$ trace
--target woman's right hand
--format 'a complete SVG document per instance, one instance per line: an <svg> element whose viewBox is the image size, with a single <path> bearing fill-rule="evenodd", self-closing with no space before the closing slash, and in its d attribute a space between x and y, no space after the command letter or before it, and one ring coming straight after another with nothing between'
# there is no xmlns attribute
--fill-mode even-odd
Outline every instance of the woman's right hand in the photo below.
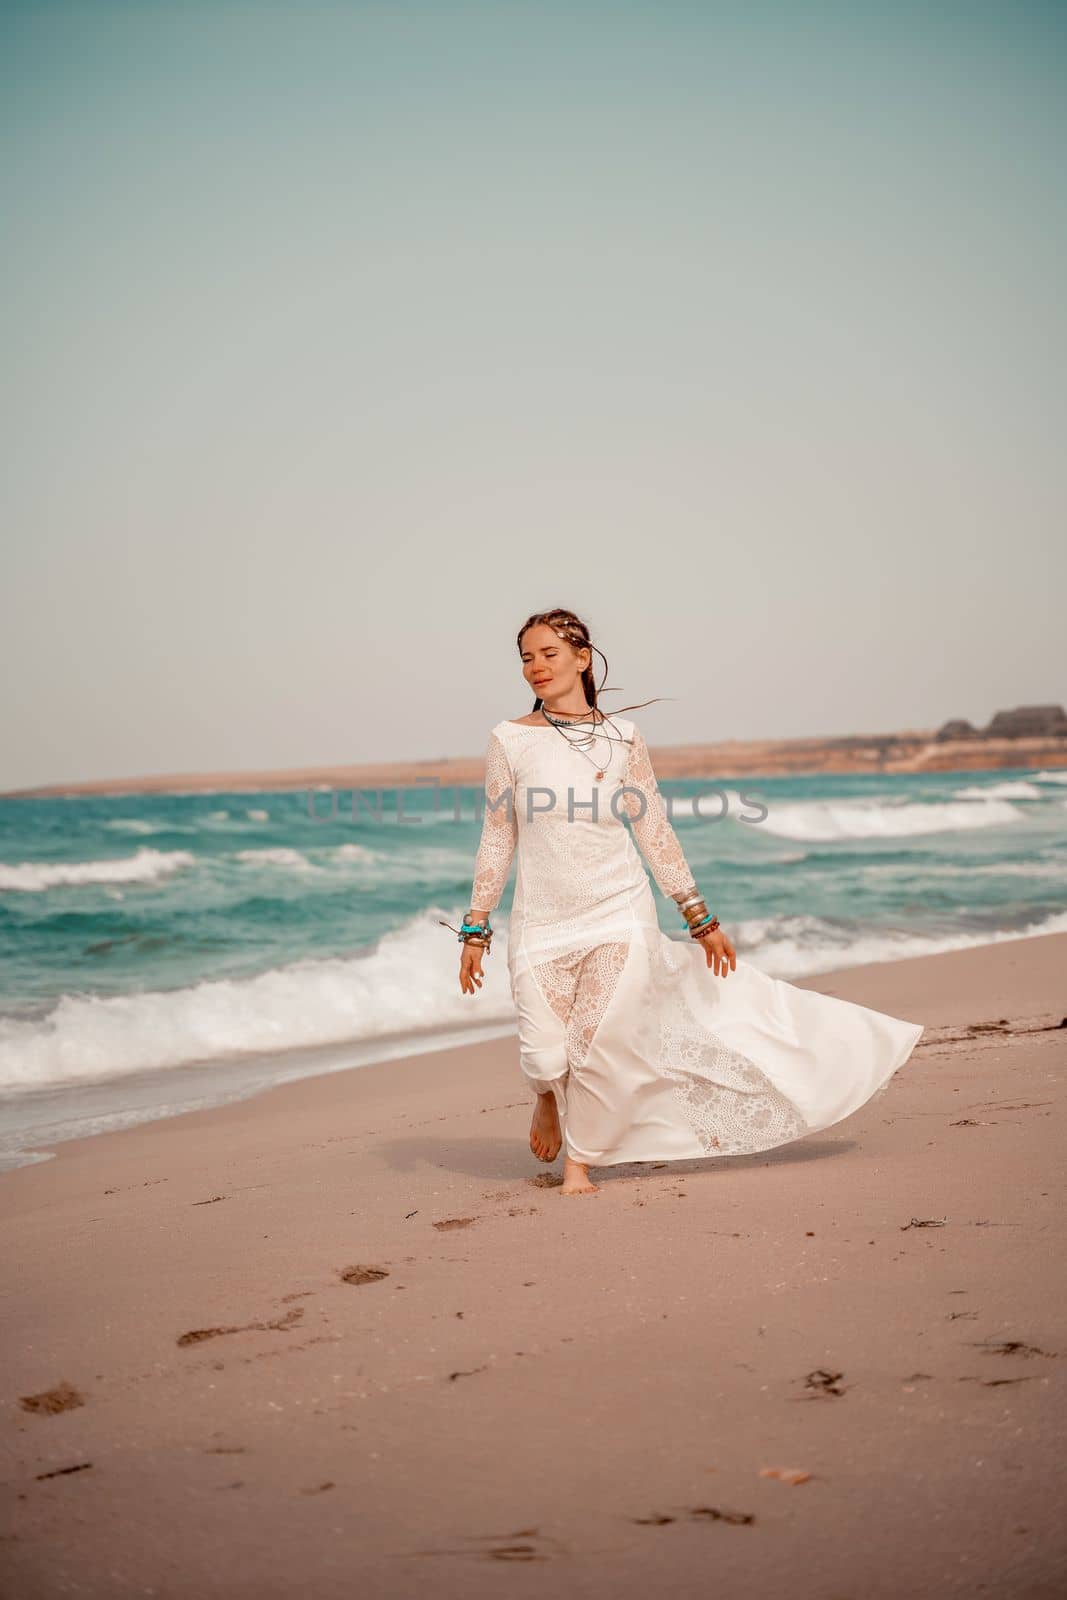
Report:
<svg viewBox="0 0 1067 1600"><path fill-rule="evenodd" d="M473 994L481 987L483 980L482 965L483 947L470 943L464 942L461 954L460 967L460 987L462 992Z"/></svg>

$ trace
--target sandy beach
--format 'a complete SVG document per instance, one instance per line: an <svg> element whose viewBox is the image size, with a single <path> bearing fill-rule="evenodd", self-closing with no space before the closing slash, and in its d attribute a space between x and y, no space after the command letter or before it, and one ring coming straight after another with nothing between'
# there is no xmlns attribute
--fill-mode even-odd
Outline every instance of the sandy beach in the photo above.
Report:
<svg viewBox="0 0 1067 1600"><path fill-rule="evenodd" d="M1051 935L824 975L804 985L927 1024L924 1039L883 1097L831 1130L761 1156L600 1170L596 1198L562 1198L526 1146L529 1109L511 1038L296 1082L245 1101L57 1147L55 1159L2 1175L4 1495L0 1567L7 1596L375 1596L707 1596L1050 1596L1063 1591L1067 1546L1057 1492L1064 1447L1064 1322L1061 1094L1067 1051L1067 935Z"/></svg>

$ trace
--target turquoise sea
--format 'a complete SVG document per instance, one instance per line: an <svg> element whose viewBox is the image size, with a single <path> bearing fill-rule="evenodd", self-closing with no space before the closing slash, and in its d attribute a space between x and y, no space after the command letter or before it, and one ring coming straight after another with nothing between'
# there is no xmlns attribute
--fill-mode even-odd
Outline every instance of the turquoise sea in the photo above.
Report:
<svg viewBox="0 0 1067 1600"><path fill-rule="evenodd" d="M494 918L496 935L483 990L473 998L458 991L458 941L437 919L457 924L468 903L480 826L481 788L431 790L411 788L376 792L347 790L0 800L0 1159L25 1143L27 1129L56 1138L223 1099L306 1071L323 1071L513 1029L505 956L510 886ZM745 957L776 977L794 978L846 966L1067 928L1067 771L1024 770L911 776L850 775L661 783L697 881ZM684 938L675 905L657 894L664 931Z"/></svg>

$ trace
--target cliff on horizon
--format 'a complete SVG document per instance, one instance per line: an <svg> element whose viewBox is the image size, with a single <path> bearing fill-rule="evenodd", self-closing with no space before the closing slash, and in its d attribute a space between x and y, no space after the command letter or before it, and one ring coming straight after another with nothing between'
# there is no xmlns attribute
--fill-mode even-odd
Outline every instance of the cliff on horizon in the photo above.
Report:
<svg viewBox="0 0 1067 1600"><path fill-rule="evenodd" d="M975 729L971 723L963 719L953 719L942 725L935 736L938 741L955 741L971 739L1056 738L1067 737L1067 713L1061 705L1044 705L1019 707L1009 711L998 711L984 729Z"/></svg>

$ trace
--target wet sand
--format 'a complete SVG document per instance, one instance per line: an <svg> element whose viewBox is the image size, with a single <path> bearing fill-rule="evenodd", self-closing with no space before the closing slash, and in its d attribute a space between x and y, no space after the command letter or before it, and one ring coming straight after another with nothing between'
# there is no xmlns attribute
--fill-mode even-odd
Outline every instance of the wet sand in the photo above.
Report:
<svg viewBox="0 0 1067 1600"><path fill-rule="evenodd" d="M1064 1448L1064 1321L1061 1084L1067 1051L1067 934L828 974L803 984L927 1024L925 1037L883 1097L831 1130L761 1156L601 1170L596 1198L563 1198L525 1144L530 1104L508 1039L293 1083L246 1101L57 1147L56 1159L0 1175L4 1493L0 1538L0 1591L13 1596L526 1596L801 1596L1053 1596L1067 1577L1067 1545L1058 1500Z"/></svg>

